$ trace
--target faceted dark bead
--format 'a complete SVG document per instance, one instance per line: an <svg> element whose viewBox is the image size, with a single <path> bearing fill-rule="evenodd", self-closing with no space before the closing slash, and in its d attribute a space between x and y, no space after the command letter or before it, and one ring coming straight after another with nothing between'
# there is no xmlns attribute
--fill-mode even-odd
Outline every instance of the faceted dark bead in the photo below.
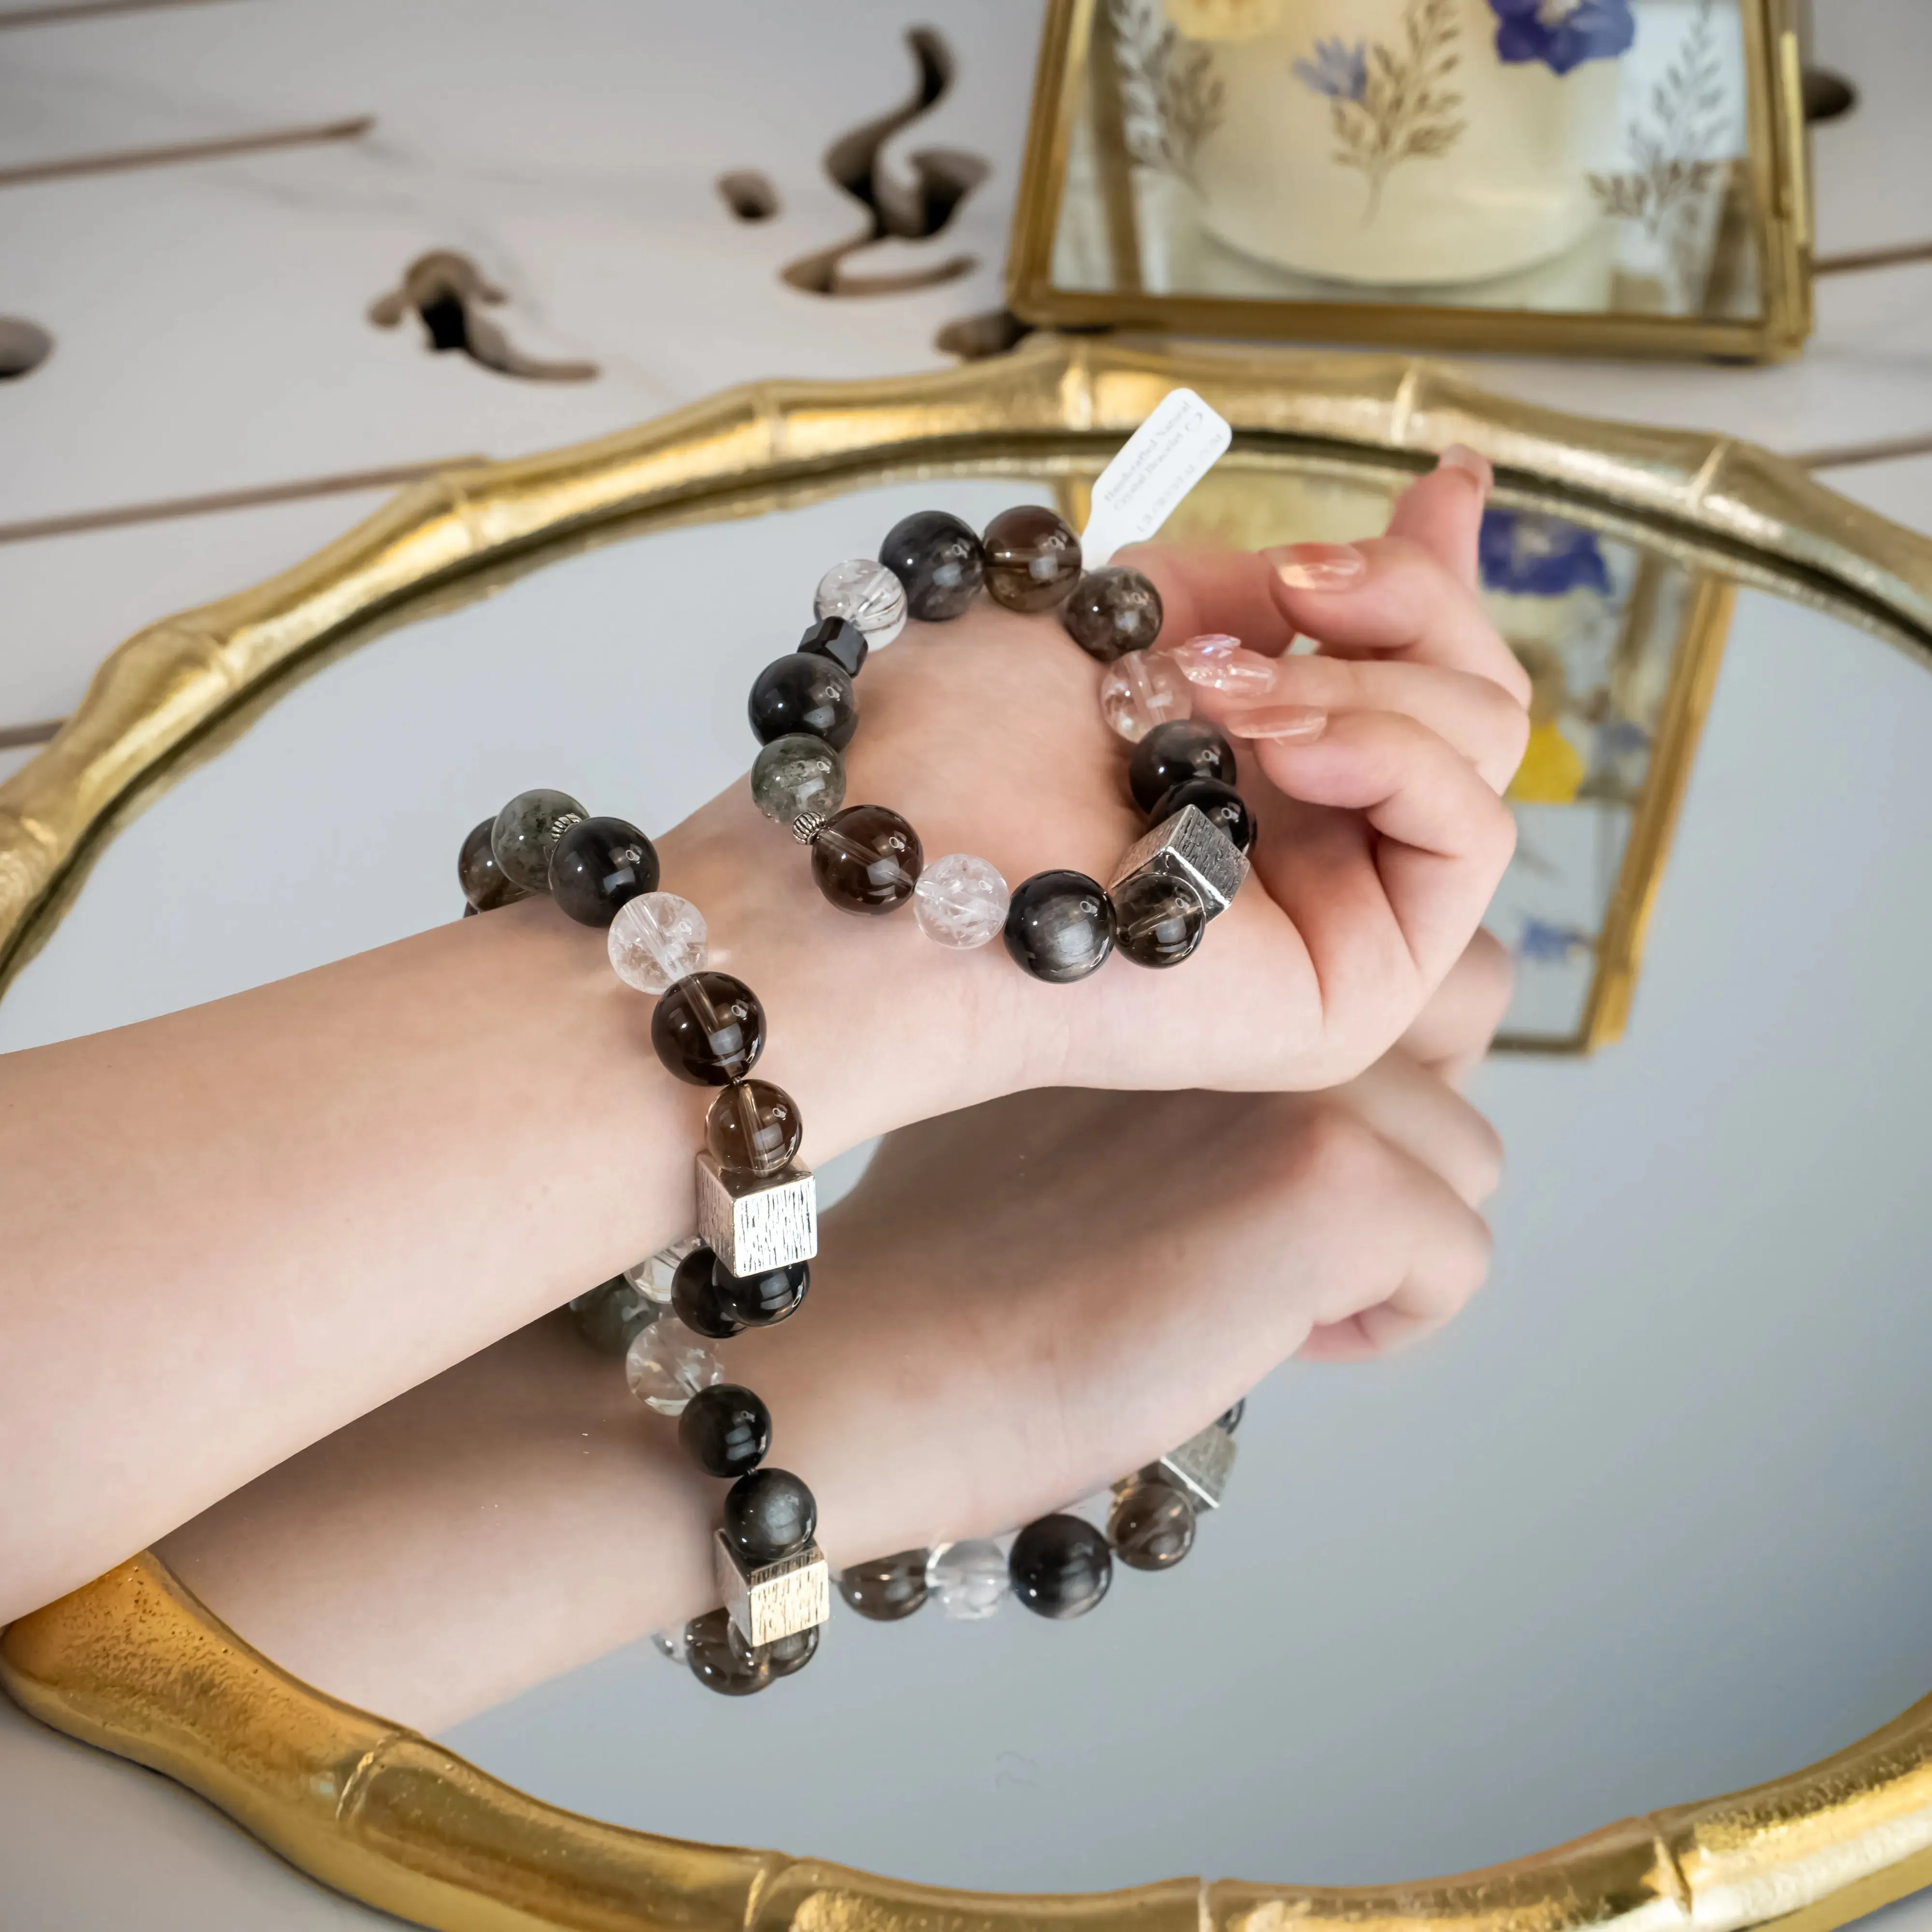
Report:
<svg viewBox="0 0 1932 1932"><path fill-rule="evenodd" d="M1031 976L1052 983L1069 983L1085 977L1104 962L1113 946L1111 910L1107 894L1096 881L1076 871L1060 870L1040 873L1022 882L1012 893L1003 934L1007 952Z"/></svg>
<svg viewBox="0 0 1932 1932"><path fill-rule="evenodd" d="M764 743L794 732L813 735L842 750L856 730L858 711L850 675L830 658L802 651L780 657L764 668L754 682L748 703L748 715L754 735Z"/></svg>
<svg viewBox="0 0 1932 1932"><path fill-rule="evenodd" d="M1139 572L1126 566L1106 566L1082 576L1060 609L1061 626L1082 648L1102 662L1109 662L1127 652L1150 648L1160 634L1164 615L1160 593L1151 581Z"/></svg>
<svg viewBox="0 0 1932 1932"><path fill-rule="evenodd" d="M892 526L879 552L879 560L894 572L905 587L910 616L926 621L945 621L962 614L981 584L985 569L981 541L968 525L949 513L934 511L915 513Z"/></svg>
<svg viewBox="0 0 1932 1932"><path fill-rule="evenodd" d="M801 1260L742 1277L730 1274L719 1261L713 1268L714 1287L718 1306L742 1326L770 1326L783 1320L796 1311L808 1293L810 1277L808 1262Z"/></svg>
<svg viewBox="0 0 1932 1932"><path fill-rule="evenodd" d="M657 1317L658 1309L623 1276L620 1274L573 1300L568 1304L574 1324L584 1340L601 1354L622 1358L637 1334Z"/></svg>
<svg viewBox="0 0 1932 1932"><path fill-rule="evenodd" d="M905 819L884 806L862 805L848 807L832 817L812 839L812 875L825 898L842 910L868 915L887 914L910 901L923 865L922 847L917 834Z"/></svg>
<svg viewBox="0 0 1932 1932"><path fill-rule="evenodd" d="M1177 785L1157 800L1151 814L1156 825L1190 805L1201 810L1245 855L1252 851L1258 828L1252 814L1232 784L1210 778L1198 778Z"/></svg>
<svg viewBox="0 0 1932 1932"><path fill-rule="evenodd" d="M802 1122L796 1103L782 1090L766 1082L752 1080L734 1084L719 1094L706 1115L706 1146L724 1169L762 1178L776 1174L790 1163L802 1144Z"/></svg>
<svg viewBox="0 0 1932 1932"><path fill-rule="evenodd" d="M800 1479L782 1468L766 1466L740 1478L724 1496L721 1524L727 1542L748 1564L758 1565L775 1562L802 1549L812 1541L816 1527L816 1505L811 1492Z"/></svg>
<svg viewBox="0 0 1932 1932"><path fill-rule="evenodd" d="M765 1689L773 1679L766 1664L754 1654L749 1656L733 1641L733 1630L728 1611L720 1608L692 1621L686 1628L686 1662L693 1676L708 1688L727 1696L747 1696Z"/></svg>
<svg viewBox="0 0 1932 1932"><path fill-rule="evenodd" d="M856 677L866 659L869 648L867 638L857 624L842 617L829 616L818 620L803 633L797 649L802 653L824 656L836 663L850 677Z"/></svg>
<svg viewBox="0 0 1932 1932"><path fill-rule="evenodd" d="M1040 506L1018 506L1000 513L982 534L986 586L990 596L1008 608L1030 613L1048 609L1065 599L1081 576L1081 548L1077 534L1054 511Z"/></svg>
<svg viewBox="0 0 1932 1932"><path fill-rule="evenodd" d="M1217 1419L1217 1426L1232 1436L1238 1429L1245 1413L1245 1398L1237 1402Z"/></svg>
<svg viewBox="0 0 1932 1932"><path fill-rule="evenodd" d="M638 828L619 818L599 816L584 819L564 831L552 850L549 868L550 892L554 902L572 919L590 926L608 928L620 908L629 899L656 890L659 877L659 860L650 842Z"/></svg>
<svg viewBox="0 0 1932 1932"><path fill-rule="evenodd" d="M486 911L532 896L508 878L496 861L492 846L493 820L487 820L474 828L464 840L459 854L458 873L467 912Z"/></svg>
<svg viewBox="0 0 1932 1932"><path fill-rule="evenodd" d="M679 1437L683 1448L707 1474L733 1479L746 1474L760 1464L770 1445L771 1418L766 1404L750 1389L725 1382L703 1389L692 1396L679 1420Z"/></svg>
<svg viewBox="0 0 1932 1932"><path fill-rule="evenodd" d="M1018 1533L1009 1556L1009 1570L1015 1595L1027 1608L1048 1618L1066 1618L1083 1615L1096 1606L1106 1594L1112 1581L1112 1558L1105 1535L1091 1524L1071 1514L1054 1514L1030 1523Z"/></svg>
<svg viewBox="0 0 1932 1932"><path fill-rule="evenodd" d="M1118 1495L1110 1518L1108 1532L1115 1556L1129 1567L1143 1570L1156 1570L1172 1568L1186 1555L1193 1542L1196 1522L1192 1507L1184 1493L1162 1482L1134 1481L1124 1486Z"/></svg>
<svg viewBox="0 0 1932 1932"><path fill-rule="evenodd" d="M928 1597L926 1576L928 1551L922 1548L898 1553L857 1565L842 1572L838 1581L839 1594L850 1607L871 1620L882 1622L898 1621L913 1614L923 1605Z"/></svg>
<svg viewBox="0 0 1932 1932"><path fill-rule="evenodd" d="M1139 965L1156 968L1171 967L1186 959L1198 948L1208 926L1207 910L1199 893L1184 879L1146 871L1136 872L1111 890L1114 941L1122 955Z"/></svg>
<svg viewBox="0 0 1932 1932"><path fill-rule="evenodd" d="M553 848L561 834L588 814L584 806L566 794L540 788L519 794L503 807L493 823L491 842L496 862L509 881L533 894L548 891L549 862Z"/></svg>
<svg viewBox="0 0 1932 1932"><path fill-rule="evenodd" d="M675 1316L694 1333L712 1340L730 1339L742 1326L724 1310L716 1287L716 1257L708 1247L699 1246L680 1263L674 1275L671 1306Z"/></svg>
<svg viewBox="0 0 1932 1932"><path fill-rule="evenodd" d="M1191 720L1174 720L1156 726L1136 746L1129 765L1129 784L1134 801L1142 812L1151 813L1166 794L1180 784L1195 778L1212 778L1232 785L1237 776L1234 756L1226 739L1211 724Z"/></svg>
<svg viewBox="0 0 1932 1932"><path fill-rule="evenodd" d="M723 972L705 970L675 980L660 998L652 1017L652 1043L662 1064L678 1078L694 1084L722 1087L746 1077L759 1057L765 1040L766 1022L760 1002L743 982Z"/></svg>

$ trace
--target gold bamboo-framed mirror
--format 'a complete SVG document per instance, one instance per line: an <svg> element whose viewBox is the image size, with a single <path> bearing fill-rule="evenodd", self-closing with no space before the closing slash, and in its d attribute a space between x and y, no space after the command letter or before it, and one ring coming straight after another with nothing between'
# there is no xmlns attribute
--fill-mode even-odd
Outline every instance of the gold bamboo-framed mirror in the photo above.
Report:
<svg viewBox="0 0 1932 1932"><path fill-rule="evenodd" d="M1241 438L1227 488L1195 506L1196 533L1263 538L1361 514L1429 451L1460 438L1497 461L1506 516L1550 520L1498 540L1498 596L1586 610L1591 672L1562 677L1546 742L1541 808L1624 813L1588 956L1535 1045L1601 1045L1595 1057L1519 1062L1522 1079L1614 1082L1654 1047L1638 1035L1611 1046L1636 979L1636 946L1719 666L1759 665L1772 685L1792 662L1816 663L1814 634L1767 643L1726 604L1822 622L1871 680L1864 710L1909 713L1932 629L1932 546L1838 500L1777 459L1720 440L1584 423L1498 401L1416 363L1274 354L1186 355L1046 340L996 366L859 386L764 386L600 445L439 480L274 584L144 632L111 662L63 736L0 791L0 882L16 1027L76 994L93 896L118 889L113 866L206 782L253 786L286 749L280 722L401 640L492 610L653 533L781 543L786 521L871 489L1012 492L1016 476L1069 494L1167 388L1184 381L1228 414ZM182 1544L170 1564L151 1554L10 1628L0 1646L7 1688L50 1723L181 1779L302 1868L359 1898L436 1926L1074 1924L1269 1927L1289 1917L1368 1923L1478 1922L1503 1932L1598 1922L1834 1924L1932 1878L1932 1711L1893 1701L1837 1755L1773 1758L1755 1790L1698 1802L1665 1777L1624 1823L1459 1880L1412 1880L1396 1848L1378 1881L1338 1887L1261 1882L1240 1865L1164 1882L1120 1868L1138 1889L1076 1898L1090 1884L935 1885L770 1853L710 1850L726 1820L670 1838L586 1819L459 1730L474 1764L432 1724L409 1729L331 1697L346 1681L281 1665ZM1669 1448L1671 1412L1723 1404L1714 1369L1754 1363L1727 1311L1714 1332L1646 1336L1552 1394L1666 1387L1658 1408L1629 1412ZM1566 759L1558 742L1606 726L1642 725L1664 791L1586 796L1585 781L1629 752ZM1684 1472L1688 1494L1718 1544L1750 1482L1711 1461ZM1730 725L1720 689L1705 770L1735 790L1760 734ZM1831 1525L1807 1521L1767 1574L1832 1565ZM1864 950L1903 956L1876 880L1858 910ZM1502 1558L1457 1557L1452 1537L1430 1559L1466 1586ZM1871 1427L1898 1396L1874 1365L1856 1396ZM1629 854L1647 855L1623 928L1609 920ZM1514 614L1526 656L1556 636L1538 607ZM1805 1497L1802 1469L1767 1462L1756 1486ZM1520 577L1567 556L1563 588L1538 596ZM1653 959L1660 998L1682 982L1681 946ZM1047 1813L1058 1800L1012 1765L1023 1807ZM1188 1868L1189 1842L1148 1850L1163 1874ZM1910 1080L1916 1035L1898 1034L1892 1079ZM1877 784L1879 739L1857 737L1851 751ZM1384 1844L1399 1846L1395 1810L1368 1805ZM1684 889L1711 892L1710 854L1690 852L1696 870ZM1244 1454L1261 1489L1270 1452L1267 1437ZM1784 1676L1751 1684L1772 1704L1791 1694ZM670 1724L708 1720L710 1707L671 1706ZM1176 1810L1156 1792L1130 1828ZM1648 1511L1618 1532L1664 1534ZM355 692L344 716L380 724ZM288 970L262 955L236 970ZM130 1016L97 1005L88 1024Z"/></svg>

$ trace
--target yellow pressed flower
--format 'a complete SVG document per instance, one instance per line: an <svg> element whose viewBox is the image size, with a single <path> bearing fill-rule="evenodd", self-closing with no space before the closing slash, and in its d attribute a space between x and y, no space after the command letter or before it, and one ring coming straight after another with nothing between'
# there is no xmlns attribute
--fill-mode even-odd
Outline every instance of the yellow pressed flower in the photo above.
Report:
<svg viewBox="0 0 1932 1932"><path fill-rule="evenodd" d="M1197 40L1240 40L1258 38L1276 29L1280 21L1284 0L1164 0L1164 11L1169 22L1183 35Z"/></svg>
<svg viewBox="0 0 1932 1932"><path fill-rule="evenodd" d="M1574 802L1585 773L1585 760L1553 721L1534 725L1530 734L1523 758L1508 794L1511 799L1525 803L1568 804Z"/></svg>

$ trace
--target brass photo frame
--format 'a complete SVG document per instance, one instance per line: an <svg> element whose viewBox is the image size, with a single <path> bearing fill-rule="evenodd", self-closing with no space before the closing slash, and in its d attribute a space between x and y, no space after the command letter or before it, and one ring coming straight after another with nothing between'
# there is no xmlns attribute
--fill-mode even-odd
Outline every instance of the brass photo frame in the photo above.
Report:
<svg viewBox="0 0 1932 1932"><path fill-rule="evenodd" d="M56 739L0 788L0 973L17 966L58 914L97 844L142 795L337 643L403 602L507 568L533 546L634 524L744 513L859 472L973 461L1070 474L1132 429L1170 388L1191 386L1229 418L1243 446L1418 466L1452 441L1473 445L1496 463L1502 484L1642 535L1649 546L1830 609L1917 654L1932 650L1932 543L1830 493L1784 459L1722 437L1591 422L1498 398L1417 361L1267 351L1174 354L1113 343L1038 338L1008 358L937 374L850 384L766 383L734 390L632 431L566 451L459 470L416 486L313 559L257 587L145 629L110 657ZM1748 1791L1643 1815L1510 1864L1454 1877L1352 1889L1182 1877L1118 1893L1064 1897L976 1894L886 1880L814 1860L685 1843L596 1822L528 1798L428 1739L299 1683L230 1631L150 1554L141 1555L0 1634L0 1683L20 1706L59 1730L176 1778L304 1872L375 1906L447 1932L653 1927L703 1932L1276 1932L1292 1922L1376 1932L1741 1932L1762 1925L1823 1932L1932 1881L1932 1697L1832 1758Z"/></svg>

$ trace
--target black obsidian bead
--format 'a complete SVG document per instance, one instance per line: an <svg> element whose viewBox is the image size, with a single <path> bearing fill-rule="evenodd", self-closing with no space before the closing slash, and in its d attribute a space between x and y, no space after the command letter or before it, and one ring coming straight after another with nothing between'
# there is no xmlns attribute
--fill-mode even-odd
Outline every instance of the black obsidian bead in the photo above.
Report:
<svg viewBox="0 0 1932 1932"><path fill-rule="evenodd" d="M1112 1558L1105 1534L1084 1520L1067 1514L1052 1514L1029 1524L1018 1534L1009 1557L1009 1570L1015 1596L1028 1608L1047 1618L1067 1618L1083 1615L1095 1606L1106 1594L1112 1581Z"/></svg>
<svg viewBox="0 0 1932 1932"><path fill-rule="evenodd" d="M794 732L808 734L842 750L856 731L859 713L850 675L831 658L801 651L777 658L758 674L748 700L748 714L753 733L763 744Z"/></svg>
<svg viewBox="0 0 1932 1932"><path fill-rule="evenodd" d="M805 1484L790 1472L763 1466L739 1478L726 1494L722 1510L722 1527L728 1544L750 1565L773 1562L797 1552L811 1543L816 1529L816 1502Z"/></svg>
<svg viewBox="0 0 1932 1932"><path fill-rule="evenodd" d="M698 1391L688 1401L679 1421L679 1438L684 1449L707 1474L733 1479L748 1473L762 1462L770 1446L771 1418L766 1404L750 1389L731 1384L718 1384Z"/></svg>
<svg viewBox="0 0 1932 1932"><path fill-rule="evenodd" d="M660 998L652 1017L652 1043L662 1064L678 1078L694 1084L724 1087L747 1076L760 1055L765 1039L766 1022L760 1002L743 982L727 974L706 970L674 981Z"/></svg>
<svg viewBox="0 0 1932 1932"><path fill-rule="evenodd" d="M866 659L869 647L865 634L856 624L843 617L828 616L818 620L805 632L797 648L801 653L824 656L837 664L849 676L856 678Z"/></svg>
<svg viewBox="0 0 1932 1932"><path fill-rule="evenodd" d="M809 1263L801 1260L744 1276L733 1275L718 1261L713 1269L714 1291L718 1308L743 1327L770 1326L788 1318L800 1306L809 1288Z"/></svg>
<svg viewBox="0 0 1932 1932"><path fill-rule="evenodd" d="M1150 648L1159 638L1165 616L1157 587L1142 574L1126 566L1108 566L1088 573L1080 578L1060 609L1061 626L1081 647L1102 662L1109 662L1130 652Z"/></svg>
<svg viewBox="0 0 1932 1932"><path fill-rule="evenodd" d="M1088 976L1103 963L1113 946L1111 908L1107 894L1096 880L1076 871L1045 872L1024 880L1012 894L1002 937L1009 954L1029 975L1052 983L1070 983Z"/></svg>
<svg viewBox="0 0 1932 1932"><path fill-rule="evenodd" d="M1231 839L1238 850L1246 855L1252 851L1258 828L1251 812L1232 784L1213 778L1199 777L1177 785L1156 802L1151 814L1156 825L1191 804L1200 810Z"/></svg>
<svg viewBox="0 0 1932 1932"><path fill-rule="evenodd" d="M495 858L491 837L495 820L484 820L466 836L460 850L458 864L459 881L468 913L486 911L532 896L508 878Z"/></svg>
<svg viewBox="0 0 1932 1932"><path fill-rule="evenodd" d="M563 832L551 852L549 871L550 896L573 920L593 927L608 928L621 906L631 898L656 890L660 865L652 844L638 828L619 818L599 816L584 819Z"/></svg>
<svg viewBox="0 0 1932 1932"><path fill-rule="evenodd" d="M1150 872L1138 872L1130 876L1111 891L1115 944L1123 956L1145 968L1166 968L1184 962L1198 947L1208 924L1207 912L1200 894L1185 880Z"/></svg>
<svg viewBox="0 0 1932 1932"><path fill-rule="evenodd" d="M902 1620L923 1606L928 1593L926 1577L928 1551L921 1549L899 1552L856 1565L842 1572L838 1579L839 1594L850 1606L868 1619L883 1622Z"/></svg>
<svg viewBox="0 0 1932 1932"><path fill-rule="evenodd" d="M898 577L906 590L909 615L926 621L945 621L962 615L982 584L985 561L980 539L968 525L948 512L931 511L910 514L892 527L879 553L879 560Z"/></svg>
<svg viewBox="0 0 1932 1932"><path fill-rule="evenodd" d="M773 1678L765 1660L756 1653L748 1654L735 1642L728 1611L720 1608L692 1621L686 1626L686 1663L692 1675L707 1688L724 1695L738 1696L753 1694L766 1688Z"/></svg>
<svg viewBox="0 0 1932 1932"><path fill-rule="evenodd" d="M1245 1412L1245 1399L1242 1399L1217 1418L1217 1426L1232 1436L1239 1426Z"/></svg>
<svg viewBox="0 0 1932 1932"><path fill-rule="evenodd" d="M738 1333L742 1325L724 1310L716 1288L716 1258L710 1249L700 1246L680 1262L674 1275L671 1305L674 1313L693 1332L712 1340L729 1339Z"/></svg>
<svg viewBox="0 0 1932 1932"><path fill-rule="evenodd" d="M990 596L1006 608L1027 613L1045 610L1061 602L1074 587L1081 573L1081 548L1078 536L1056 512L1043 506L1023 504L998 514L982 534L986 586Z"/></svg>
<svg viewBox="0 0 1932 1932"><path fill-rule="evenodd" d="M1116 1557L1132 1568L1151 1571L1168 1568L1181 1561L1192 1547L1196 1527L1194 1510L1187 1498L1178 1490L1161 1482L1133 1481L1119 1492L1109 1518L1108 1535Z"/></svg>
<svg viewBox="0 0 1932 1932"><path fill-rule="evenodd" d="M842 910L873 916L890 914L910 901L923 865L922 845L915 830L904 818L884 806L861 805L848 807L833 815L812 838L811 862L814 880L826 898Z"/></svg>
<svg viewBox="0 0 1932 1932"><path fill-rule="evenodd" d="M1177 785L1195 778L1211 778L1232 785L1237 776L1234 753L1222 734L1204 722L1175 719L1156 726L1136 747L1129 764L1129 786L1136 805L1144 812L1153 812L1162 798Z"/></svg>

